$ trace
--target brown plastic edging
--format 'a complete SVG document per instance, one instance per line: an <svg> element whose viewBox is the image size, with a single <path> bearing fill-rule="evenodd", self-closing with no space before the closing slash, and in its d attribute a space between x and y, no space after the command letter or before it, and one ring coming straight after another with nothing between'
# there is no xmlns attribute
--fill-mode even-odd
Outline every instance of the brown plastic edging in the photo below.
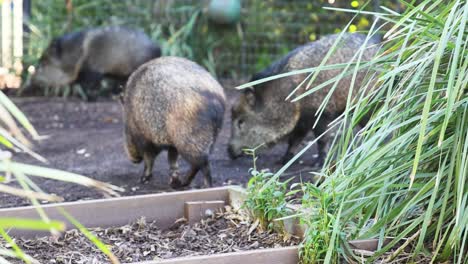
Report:
<svg viewBox="0 0 468 264"><path fill-rule="evenodd" d="M63 221L67 224L68 229L73 227L59 212L56 208L60 207L64 209L86 227L105 227L125 225L143 216L149 221L156 220L162 229L167 228L177 219L183 217L185 204L192 201L223 201L234 208L239 208L245 199L245 190L237 186L230 186L226 187L146 195L72 202L44 205L43 208L48 216L52 219ZM198 263L209 264L239 264L294 264L298 263L298 247L284 247L282 248L252 250L240 252L176 258L134 263L135 264L194 264ZM26 207L0 209L0 216L5 217L32 218L39 218L36 209L30 205ZM50 233L21 230L9 230L9 235L27 237L48 235Z"/></svg>
<svg viewBox="0 0 468 264"><path fill-rule="evenodd" d="M184 204L188 201L204 201L221 200L229 203L229 189L233 187L222 187L207 189L145 195L93 200L71 202L43 205L42 207L50 219L62 221L66 223L66 228L70 230L74 226L68 221L62 215L57 208L61 207L80 222L83 225L89 228L96 227L103 227L120 226L128 224L144 216L147 221L157 221L159 228L164 229L170 227L176 219L184 217ZM0 209L0 216L5 217L39 219L39 215L33 206ZM10 229L9 234L13 236L29 237L49 235L51 233L37 231Z"/></svg>
<svg viewBox="0 0 468 264"><path fill-rule="evenodd" d="M298 252L298 246L288 247L247 251L241 252L219 254L204 256L185 257L179 258L161 260L142 262L134 263L137 264L197 264L201 263L206 264L240 264L238 263L247 264L295 264L299 263Z"/></svg>

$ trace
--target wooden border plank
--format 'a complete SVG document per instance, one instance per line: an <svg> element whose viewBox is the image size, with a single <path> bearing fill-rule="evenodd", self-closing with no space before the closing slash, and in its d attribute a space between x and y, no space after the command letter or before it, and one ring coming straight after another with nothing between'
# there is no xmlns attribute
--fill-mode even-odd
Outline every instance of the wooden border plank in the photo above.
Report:
<svg viewBox="0 0 468 264"><path fill-rule="evenodd" d="M211 200L216 207L222 203L231 204L235 209L245 200L245 192L242 188L235 186L226 187L198 190L134 196L106 199L93 200L72 202L44 205L43 208L51 219L60 220L67 223L67 228L72 228L71 224L58 212L57 208L61 207L80 221L80 223L88 227L105 227L125 225L143 216L149 221L157 221L159 226L163 229L170 227L176 219L184 217L184 210L187 203L201 201L209 204ZM209 264L236 264L240 263L247 264L298 264L298 246L288 247L269 249L251 250L240 252L199 256L195 256L134 263L135 264L194 264L198 263ZM27 207L9 208L0 209L1 217L39 218L34 206ZM27 237L48 235L50 233L20 230L9 230L10 235Z"/></svg>
<svg viewBox="0 0 468 264"><path fill-rule="evenodd" d="M245 201L247 197L247 193L245 189L240 186L232 186L228 189L229 195L229 205L233 208L237 210L241 208Z"/></svg>
<svg viewBox="0 0 468 264"><path fill-rule="evenodd" d="M229 199L228 187L165 193L133 196L105 199L70 202L45 205L42 207L50 218L55 220L64 221L68 230L73 227L60 213L57 208L61 207L74 217L82 224L87 227L102 227L121 226L137 220L141 217L145 217L147 221L157 221L160 228L163 229L170 227L177 219L184 217L184 206L186 201L198 201L221 200L228 203ZM26 207L6 208L0 210L0 215L4 217L27 218L39 219L39 216L35 208L31 206ZM9 233L14 236L32 237L33 236L45 236L50 233L44 232L11 229Z"/></svg>
<svg viewBox="0 0 468 264"><path fill-rule="evenodd" d="M206 264L240 264L238 263L247 264L295 264L299 263L298 252L298 246L288 247L270 249L252 250L241 252L219 254L204 256L185 257L181 258L168 259L134 263L137 264L197 264L201 263Z"/></svg>

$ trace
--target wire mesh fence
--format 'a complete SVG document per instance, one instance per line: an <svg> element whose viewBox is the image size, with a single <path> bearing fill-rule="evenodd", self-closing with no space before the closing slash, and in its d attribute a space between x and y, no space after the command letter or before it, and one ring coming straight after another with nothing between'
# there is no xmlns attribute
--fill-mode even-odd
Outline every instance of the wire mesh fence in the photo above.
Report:
<svg viewBox="0 0 468 264"><path fill-rule="evenodd" d="M265 67L299 45L318 39L322 35L339 32L352 18L354 14L322 9L325 6L343 8L359 8L364 1L338 1L318 0L314 1L306 0L267 0L263 1L253 0L242 0L241 19L237 25L223 26L215 25L208 20L200 19L193 30L194 38L214 39L212 45L206 45L212 49L216 73L220 75L232 75L245 77ZM208 1L170 0L160 1L154 6L155 20L166 28L171 26L180 27L187 23L193 13L193 7L197 6L201 9L207 6ZM360 15L356 18L351 27L354 31L367 29L372 21L372 17ZM370 10L378 8L380 1L376 1L364 8ZM393 6L396 1L381 1Z"/></svg>
<svg viewBox="0 0 468 264"><path fill-rule="evenodd" d="M321 35L339 32L342 27L351 20L354 14L332 11L323 9L324 6L347 8L351 8L350 3L353 1L343 1L331 4L332 1L318 0L314 1L306 0L268 0L264 1L252 0L242 0L241 20L237 25L225 26L214 25L208 21L198 21L197 30L201 31L200 37L215 38L213 52L215 66L217 75L233 75L245 77L265 67L299 45L318 39ZM208 1L166 0L155 6L155 18L160 24L183 26L190 18L190 6L197 5L201 8L206 7ZM369 27L372 18L368 16L359 16L356 20L354 30L364 30ZM367 9L375 8L375 5L367 7Z"/></svg>
<svg viewBox="0 0 468 264"><path fill-rule="evenodd" d="M319 38L323 35L338 32L350 21L354 14L329 10L325 10L323 6L344 8L357 10L368 1L360 0L337 1L331 0L243 0L240 21L231 25L221 25L214 23L209 19L206 10L210 0L128 0L124 1L104 0L89 1L81 0L66 1L44 0L32 0L32 10L30 22L31 33L25 36L25 64L34 64L52 37L80 29L105 25L123 25L142 29L153 39L161 44L166 55L175 55L187 57L198 62L219 76L245 77L265 67L299 45ZM361 15L353 20L350 31L366 30L372 22L373 17ZM392 8L398 0L376 0L363 8L373 10L381 4Z"/></svg>

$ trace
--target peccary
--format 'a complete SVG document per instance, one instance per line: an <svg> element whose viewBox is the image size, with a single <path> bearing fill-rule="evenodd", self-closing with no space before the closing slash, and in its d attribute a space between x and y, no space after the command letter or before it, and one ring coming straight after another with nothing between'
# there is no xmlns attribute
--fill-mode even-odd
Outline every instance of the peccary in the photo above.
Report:
<svg viewBox="0 0 468 264"><path fill-rule="evenodd" d="M193 62L186 59L175 57L162 57L144 64L130 76L124 91L123 101L124 111L126 150L130 160L137 164L144 160L144 172L140 182L149 181L152 176L153 163L156 156L163 150L167 150L171 174L171 186L175 188L189 185L199 170L203 172L205 186L212 186L212 181L209 162L208 158L222 124L225 107L225 95L222 87L205 69ZM177 177L177 158L179 153L191 166L184 182Z"/></svg>
<svg viewBox="0 0 468 264"><path fill-rule="evenodd" d="M109 77L119 81L125 84L129 75L141 65L146 62L161 55L161 51L159 47L152 42L146 34L141 31L122 27L113 26L107 27L97 28L66 34L53 40L40 58L36 73L32 77L31 82L31 86L41 86L58 87L76 82L80 84L88 94L96 93L101 80L105 77Z"/></svg>
<svg viewBox="0 0 468 264"><path fill-rule="evenodd" d="M317 110L332 86L332 84L294 103L285 100L288 95L304 80L307 74L300 74L263 83L242 92L239 99L235 104L232 110L232 132L228 148L231 159L242 155L242 149L248 147L252 148L262 145L270 146L281 140L288 140L288 149L282 159L283 164L292 158L298 147L315 123ZM319 66L325 56L336 40L339 35L329 35L319 40L299 47L289 53L284 57L261 72L254 75L251 81L260 79L286 72ZM313 130L314 134L318 136L327 130L329 123L344 111L351 81L351 75L341 80L333 94L319 122ZM358 50L365 42L366 36L361 34L345 34L331 57L327 60L327 64L347 63L351 60ZM340 74L341 70L327 70L319 73L312 86L322 83ZM364 61L368 60L376 54L378 39L370 39L362 57ZM318 140L319 157L317 163L323 162L327 140L325 136ZM365 72L358 72L355 87L359 87L365 76ZM306 90L303 85L296 94L300 94Z"/></svg>

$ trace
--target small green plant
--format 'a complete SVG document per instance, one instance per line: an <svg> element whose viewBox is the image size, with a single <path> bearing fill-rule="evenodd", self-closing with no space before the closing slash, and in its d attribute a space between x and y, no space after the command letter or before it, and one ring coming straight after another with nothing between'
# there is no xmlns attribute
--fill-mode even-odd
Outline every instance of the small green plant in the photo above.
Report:
<svg viewBox="0 0 468 264"><path fill-rule="evenodd" d="M307 264L310 263L320 263L324 262L327 253L327 249L330 247L339 248L339 244L345 235L340 233L340 236L334 237L333 234L334 227L338 225L339 221L332 212L336 212L336 203L334 202L335 198L332 193L325 193L313 183L303 183L301 187L303 193L302 202L302 213L300 216L300 223L308 226L304 235L304 239L300 246L301 247L300 254L301 263ZM334 253L331 257L331 263L339 263L339 254Z"/></svg>
<svg viewBox="0 0 468 264"><path fill-rule="evenodd" d="M297 185L293 183L290 188L288 186L292 178L285 181L270 181L274 174L266 170L258 170L256 164L257 157L256 154L258 147L254 149L246 149L245 153L251 156L253 161L253 168L249 170L252 176L247 185L247 197L245 205L251 212L254 217L257 218L262 228L268 230L274 230L281 233L284 233L284 226L282 221L274 221L277 219L283 218L291 213L287 206L288 201L290 201L294 194L300 190L294 190Z"/></svg>

